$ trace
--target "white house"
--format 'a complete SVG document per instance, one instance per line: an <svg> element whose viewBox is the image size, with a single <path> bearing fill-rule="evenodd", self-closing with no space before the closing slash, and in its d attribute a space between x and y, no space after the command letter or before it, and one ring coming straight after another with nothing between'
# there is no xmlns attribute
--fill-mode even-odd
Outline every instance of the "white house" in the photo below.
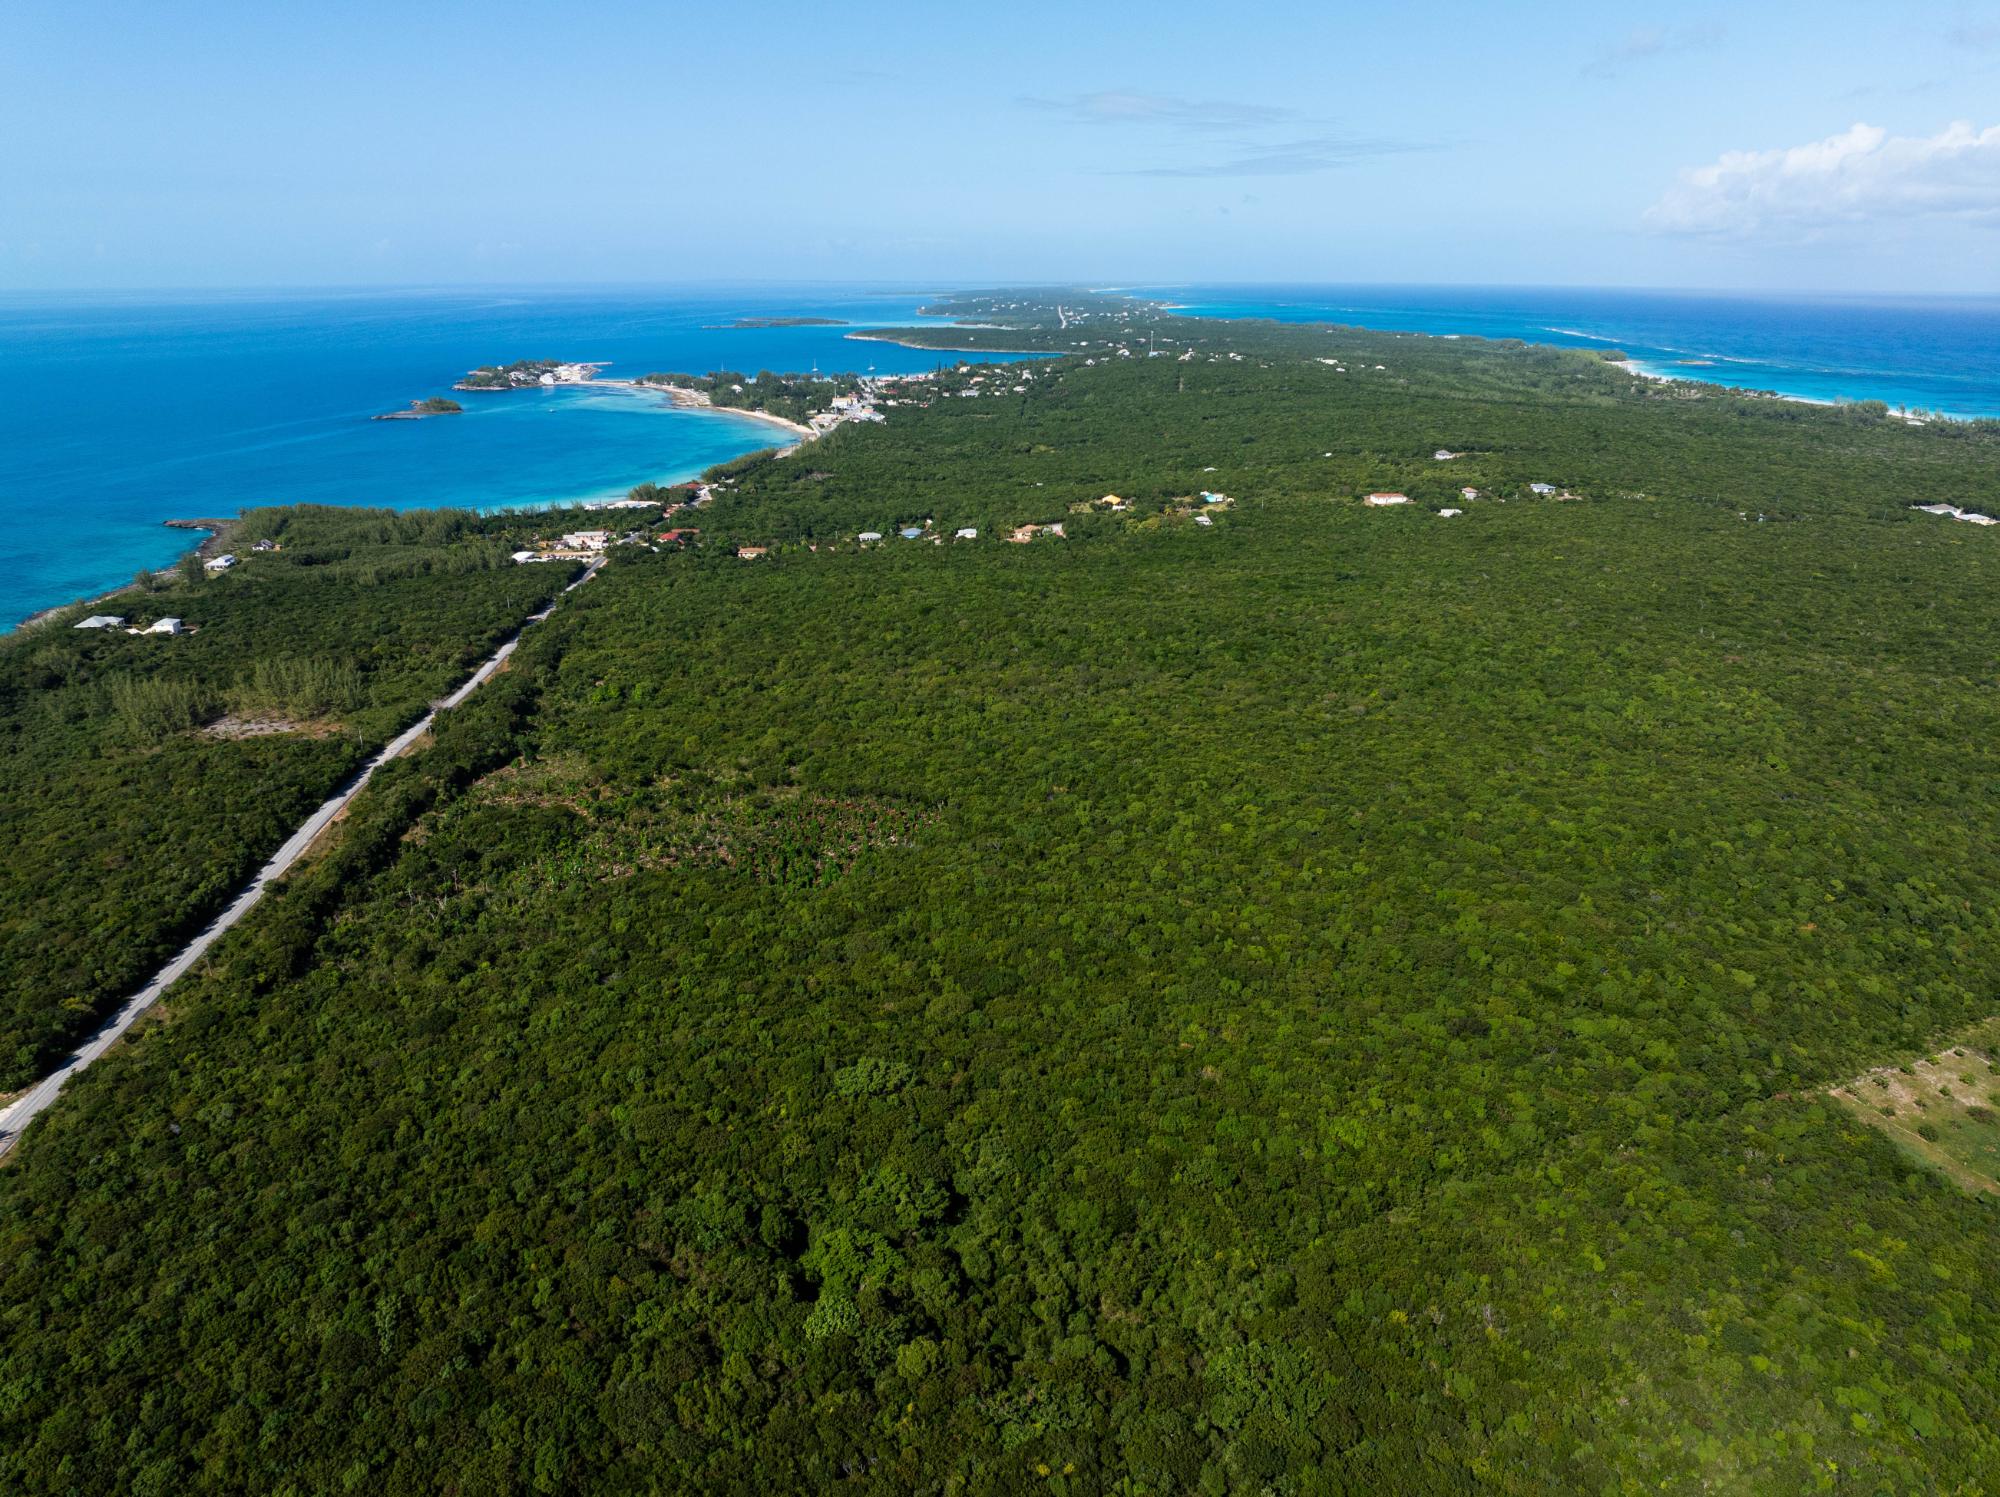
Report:
<svg viewBox="0 0 2000 1497"><path fill-rule="evenodd" d="M1408 496L1399 492L1377 492L1365 496L1363 504L1373 507L1384 507L1411 503Z"/></svg>
<svg viewBox="0 0 2000 1497"><path fill-rule="evenodd" d="M1539 495L1551 495L1557 492L1556 486L1544 483L1536 482L1530 485L1531 491Z"/></svg>
<svg viewBox="0 0 2000 1497"><path fill-rule="evenodd" d="M142 632L151 635L179 635L184 633L183 620L177 617L164 617L156 620Z"/></svg>
<svg viewBox="0 0 2000 1497"><path fill-rule="evenodd" d="M976 540L978 536L977 528L968 527L958 529L954 536L954 540Z"/></svg>
<svg viewBox="0 0 2000 1497"><path fill-rule="evenodd" d="M1447 449L1437 449L1433 455L1435 461L1449 461L1454 459L1460 454Z"/></svg>
<svg viewBox="0 0 2000 1497"><path fill-rule="evenodd" d="M591 530L567 533L562 536L561 541L563 548L568 550L603 551L611 540L610 532L605 530Z"/></svg>
<svg viewBox="0 0 2000 1497"><path fill-rule="evenodd" d="M122 616L100 615L92 615L76 623L73 627L79 629L101 629L123 627L126 621Z"/></svg>
<svg viewBox="0 0 2000 1497"><path fill-rule="evenodd" d="M1942 516L1948 516L1956 520L1984 526L1995 525L1995 518L1979 513L1966 511L1956 506L1945 503L1912 506L1921 512Z"/></svg>
<svg viewBox="0 0 2000 1497"><path fill-rule="evenodd" d="M1449 518L1461 515L1463 511L1457 508L1446 508L1438 511L1439 517Z"/></svg>
<svg viewBox="0 0 2000 1497"><path fill-rule="evenodd" d="M1474 487L1467 486L1461 489L1461 497L1468 501L1476 500L1479 496L1479 491Z"/></svg>
<svg viewBox="0 0 2000 1497"><path fill-rule="evenodd" d="M204 563L205 570L218 573L234 567L237 563L237 558L232 554L224 554L209 560Z"/></svg>
<svg viewBox="0 0 2000 1497"><path fill-rule="evenodd" d="M1205 513L1198 513L1193 517L1195 523L1205 527L1212 526L1213 522L1212 517Z"/></svg>
<svg viewBox="0 0 2000 1497"><path fill-rule="evenodd" d="M866 531L859 534L858 540L862 543L880 542L883 538L882 532Z"/></svg>

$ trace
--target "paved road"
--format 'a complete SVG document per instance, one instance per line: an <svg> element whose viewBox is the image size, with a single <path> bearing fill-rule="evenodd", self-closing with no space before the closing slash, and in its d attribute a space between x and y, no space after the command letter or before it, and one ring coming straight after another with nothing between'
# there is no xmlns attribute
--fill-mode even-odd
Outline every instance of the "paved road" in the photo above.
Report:
<svg viewBox="0 0 2000 1497"><path fill-rule="evenodd" d="M104 1054L119 1037L210 949L211 945L255 906L271 882L286 873L325 828L354 800L380 766L407 751L432 725L437 713L457 707L501 667L520 641L518 632L475 670L467 680L373 757L347 787L323 804L288 838L223 912L180 951L102 1027L49 1074L0 1111L0 1157L13 1148L27 1124L53 1103L65 1083ZM601 558L563 590L567 594L590 580L603 565ZM557 604L553 602L525 620L523 627L547 619Z"/></svg>

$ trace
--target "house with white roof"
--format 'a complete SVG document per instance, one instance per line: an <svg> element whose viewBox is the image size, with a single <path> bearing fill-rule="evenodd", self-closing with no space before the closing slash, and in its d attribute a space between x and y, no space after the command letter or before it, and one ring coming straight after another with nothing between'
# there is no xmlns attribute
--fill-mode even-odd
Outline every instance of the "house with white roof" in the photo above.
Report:
<svg viewBox="0 0 2000 1497"><path fill-rule="evenodd" d="M73 627L77 629L96 629L119 628L125 625L125 617L108 615L92 615L76 623Z"/></svg>

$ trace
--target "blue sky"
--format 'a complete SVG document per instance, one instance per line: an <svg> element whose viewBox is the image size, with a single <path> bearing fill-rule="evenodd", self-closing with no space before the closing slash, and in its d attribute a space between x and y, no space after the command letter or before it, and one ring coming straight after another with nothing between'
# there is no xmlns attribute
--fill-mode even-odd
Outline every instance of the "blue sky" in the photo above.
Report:
<svg viewBox="0 0 2000 1497"><path fill-rule="evenodd" d="M0 288L717 281L1415 281L2000 293L2000 1L1912 7L1825 0L1744 5L1420 3L1351 5L763 3L754 7L552 0L320 5L13 0L0 17Z"/></svg>

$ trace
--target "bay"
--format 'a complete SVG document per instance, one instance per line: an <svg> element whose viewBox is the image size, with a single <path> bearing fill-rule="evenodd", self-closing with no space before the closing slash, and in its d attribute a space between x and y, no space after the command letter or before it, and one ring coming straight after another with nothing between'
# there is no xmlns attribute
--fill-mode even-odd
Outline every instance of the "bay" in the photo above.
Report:
<svg viewBox="0 0 2000 1497"><path fill-rule="evenodd" d="M409 508L448 505L489 509L615 496L641 480L671 482L785 438L768 424L730 413L675 410L660 395L583 387L459 396L465 415L386 423L369 419L450 387L476 365L542 357L608 363L607 374L779 370L913 372L936 367L939 354L846 337L858 328L912 324L926 296L907 289L766 286L620 290L378 291L106 296L10 295L0 299L0 366L12 374L0 406L0 625L127 581L138 569L167 566L199 537L161 524L168 518L229 516L248 506L308 502ZM737 328L737 320L800 316L839 318L846 326Z"/></svg>

